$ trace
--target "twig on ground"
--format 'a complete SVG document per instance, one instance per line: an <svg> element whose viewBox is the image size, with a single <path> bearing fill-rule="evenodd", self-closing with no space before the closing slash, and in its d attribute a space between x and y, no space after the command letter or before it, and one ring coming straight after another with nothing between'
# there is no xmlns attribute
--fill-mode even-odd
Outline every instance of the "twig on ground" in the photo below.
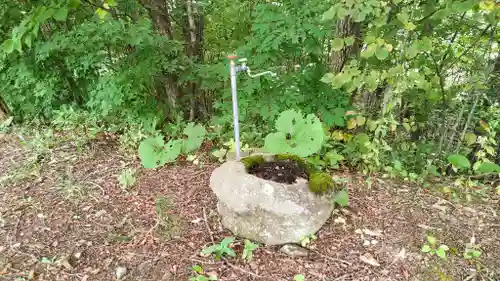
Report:
<svg viewBox="0 0 500 281"><path fill-rule="evenodd" d="M353 265L350 262L340 259L327 256L315 250L310 250L313 252L326 259L337 262L340 262L350 266Z"/></svg>
<svg viewBox="0 0 500 281"><path fill-rule="evenodd" d="M216 243L215 242L213 235L213 234L209 225L206 212L205 208L203 208L203 214L205 225L209 233L212 243Z"/></svg>
<svg viewBox="0 0 500 281"><path fill-rule="evenodd" d="M252 272L246 270L230 263L227 259L223 258L222 258L228 266L239 271L255 277L258 278L263 278L263 277L259 275Z"/></svg>
<svg viewBox="0 0 500 281"><path fill-rule="evenodd" d="M12 237L13 241L17 241L17 235L19 227L20 222L24 213L22 212L21 212L18 218L14 228L13 235Z"/></svg>
<svg viewBox="0 0 500 281"><path fill-rule="evenodd" d="M188 258L188 259L195 262L202 264L209 264L214 265L224 263L221 261L216 262L212 261L205 261L201 260L191 257Z"/></svg>
<svg viewBox="0 0 500 281"><path fill-rule="evenodd" d="M142 245L145 243L145 242L148 236L152 236L151 233L159 226L160 222L159 220L156 220L156 222L154 226L148 230L144 236L144 238L138 243Z"/></svg>
<svg viewBox="0 0 500 281"><path fill-rule="evenodd" d="M343 274L345 275L341 275L340 277L333 279L327 279L330 281L337 281L346 280L345 278L351 274Z"/></svg>

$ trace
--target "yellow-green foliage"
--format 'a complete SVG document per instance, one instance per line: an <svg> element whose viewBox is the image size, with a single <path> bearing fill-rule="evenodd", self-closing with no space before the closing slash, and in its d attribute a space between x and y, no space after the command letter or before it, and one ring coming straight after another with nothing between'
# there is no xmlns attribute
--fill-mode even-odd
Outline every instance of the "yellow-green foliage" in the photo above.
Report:
<svg viewBox="0 0 500 281"><path fill-rule="evenodd" d="M265 162L265 158L261 155L255 155L253 156L249 156L241 159L241 161L244 165L247 170L251 169L252 168Z"/></svg>
<svg viewBox="0 0 500 281"><path fill-rule="evenodd" d="M331 191L335 188L335 184L332 178L328 173L322 172L316 172L309 175L309 181L308 183L310 191L317 194L322 194Z"/></svg>
<svg viewBox="0 0 500 281"><path fill-rule="evenodd" d="M293 161L299 165L299 167L305 169L308 175L309 175L314 172L316 172L315 168L311 165L307 163L304 159L296 155L292 154L278 154L274 157L276 157L276 160L289 160Z"/></svg>

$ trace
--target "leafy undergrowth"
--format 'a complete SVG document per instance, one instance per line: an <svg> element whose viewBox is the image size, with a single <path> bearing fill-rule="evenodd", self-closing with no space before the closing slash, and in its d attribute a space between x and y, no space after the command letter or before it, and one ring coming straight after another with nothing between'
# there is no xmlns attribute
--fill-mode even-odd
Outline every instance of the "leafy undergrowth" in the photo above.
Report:
<svg viewBox="0 0 500 281"><path fill-rule="evenodd" d="M183 163L154 170L141 170L138 160L127 157L112 143L103 143L81 149L62 144L35 161L9 136L3 136L0 152L0 207L0 280L116 280L117 276L123 280L187 280L194 276L215 276L220 280L289 280L301 274L309 280L500 280L500 256L500 226L498 197L478 205L460 205L423 192L419 188L389 181L375 179L369 187L360 175L346 174L340 176L349 177L350 209L337 212L309 244L307 256L292 258L275 247L262 246L255 249L249 261L247 251L245 260L241 258L247 243L238 238L230 245L236 257L227 256L218 261L212 256L199 255L201 251L231 235L221 225L216 209L216 201L208 185L210 175L216 164L206 164L202 167ZM421 251L429 241L435 243L428 246L430 250L446 245L445 259ZM481 255L467 260L462 256L472 239Z"/></svg>

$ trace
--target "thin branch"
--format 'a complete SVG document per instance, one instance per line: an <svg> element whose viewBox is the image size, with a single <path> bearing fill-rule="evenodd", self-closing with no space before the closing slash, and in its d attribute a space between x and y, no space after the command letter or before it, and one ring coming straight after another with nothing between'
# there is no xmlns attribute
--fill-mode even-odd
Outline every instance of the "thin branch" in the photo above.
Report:
<svg viewBox="0 0 500 281"><path fill-rule="evenodd" d="M457 29L453 35L450 43L449 44L448 48L440 62L439 68L442 69L444 62L449 53L450 53L451 49L451 43L452 45L455 41L460 30L460 29L457 28ZM461 17L460 20L461 21L463 20L466 14L466 12L464 12Z"/></svg>
<svg viewBox="0 0 500 281"><path fill-rule="evenodd" d="M456 120L456 122L452 130L452 134L447 145L445 149L446 151L450 151L449 150L452 144L456 134L457 130L458 127L462 119L463 114L465 110L465 103L461 108L461 109L458 116Z"/></svg>
<svg viewBox="0 0 500 281"><path fill-rule="evenodd" d="M468 127L474 114L475 110L476 107L479 100L480 95L481 94L477 93L472 107L470 111L466 122L464 127L456 149L455 148L455 152L457 152L460 150L462 143L462 141L468 129Z"/></svg>
<svg viewBox="0 0 500 281"><path fill-rule="evenodd" d="M458 61L473 48L481 41L479 39L485 34L492 25L490 23L486 28L482 30L482 31L478 37L480 37L476 40L473 41L475 42L468 47L463 53L449 64L449 66L452 66Z"/></svg>
<svg viewBox="0 0 500 281"><path fill-rule="evenodd" d="M324 258L335 262L340 262L345 264L349 266L353 265L349 262L341 259L331 257L323 254L315 250L311 250L311 251Z"/></svg>
<svg viewBox="0 0 500 281"><path fill-rule="evenodd" d="M205 208L203 208L203 212L204 222L207 229L209 233L212 243L216 243L215 242L213 235L213 234L209 225L206 212Z"/></svg>
<svg viewBox="0 0 500 281"><path fill-rule="evenodd" d="M91 6L95 6L93 7L99 8L108 12L113 13L113 11L110 10L112 9L106 8L103 6L93 3L88 0L83 0L83 2L84 2L90 5ZM133 22L135 23L136 22L134 18L130 15L126 13L119 12L115 12L118 15L123 15L127 17Z"/></svg>
<svg viewBox="0 0 500 281"><path fill-rule="evenodd" d="M429 14L425 16L421 19L417 20L416 23L420 23L429 18L439 11L443 9L445 9L441 7L441 8L435 10Z"/></svg>
<svg viewBox="0 0 500 281"><path fill-rule="evenodd" d="M232 267L232 268L247 274L253 276L257 278L263 278L263 277L259 275L244 269L230 263L227 259L223 257L222 259L225 261L228 266Z"/></svg>

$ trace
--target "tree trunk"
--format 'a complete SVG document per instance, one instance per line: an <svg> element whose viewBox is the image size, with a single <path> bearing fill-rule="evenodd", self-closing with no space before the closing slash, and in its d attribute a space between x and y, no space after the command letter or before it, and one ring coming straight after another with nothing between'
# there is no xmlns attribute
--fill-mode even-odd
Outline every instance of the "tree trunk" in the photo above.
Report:
<svg viewBox="0 0 500 281"><path fill-rule="evenodd" d="M149 14L156 32L165 36L171 40L175 40L170 13L172 5L171 6L170 0L140 0L140 2L147 10ZM164 73L164 77L160 81L161 85L157 89L161 97L167 97L160 100L169 104L165 108L165 115L173 117L170 110L175 112L178 108L178 99L181 96L180 89L177 84L178 78L176 75L168 73Z"/></svg>
<svg viewBox="0 0 500 281"><path fill-rule="evenodd" d="M204 22L203 14L198 9L196 3L192 0L184 0L184 4L186 14L185 19L186 24L183 30L186 46L186 54L196 63L203 63L203 52L202 41ZM188 83L189 95L189 112L188 119L193 120L201 116L203 111L204 103L204 94L200 87L200 82L199 79L196 81L191 81Z"/></svg>
<svg viewBox="0 0 500 281"><path fill-rule="evenodd" d="M493 71L490 77L491 77L490 84L492 88L493 92L493 95L496 96L496 101L494 102L500 102L500 56L497 56L494 67Z"/></svg>
<svg viewBox="0 0 500 281"><path fill-rule="evenodd" d="M347 46L340 51L334 52L330 56L330 70L334 73L341 72L350 57L355 56L359 53L361 44L361 28L360 23L355 23L351 18L347 17L346 18L337 22L337 32L336 37L341 38L349 37L350 36L354 37L355 41L353 45Z"/></svg>
<svg viewBox="0 0 500 281"><path fill-rule="evenodd" d="M10 111L5 102L3 99L3 98L0 94L0 121L4 120L8 118L10 114Z"/></svg>

